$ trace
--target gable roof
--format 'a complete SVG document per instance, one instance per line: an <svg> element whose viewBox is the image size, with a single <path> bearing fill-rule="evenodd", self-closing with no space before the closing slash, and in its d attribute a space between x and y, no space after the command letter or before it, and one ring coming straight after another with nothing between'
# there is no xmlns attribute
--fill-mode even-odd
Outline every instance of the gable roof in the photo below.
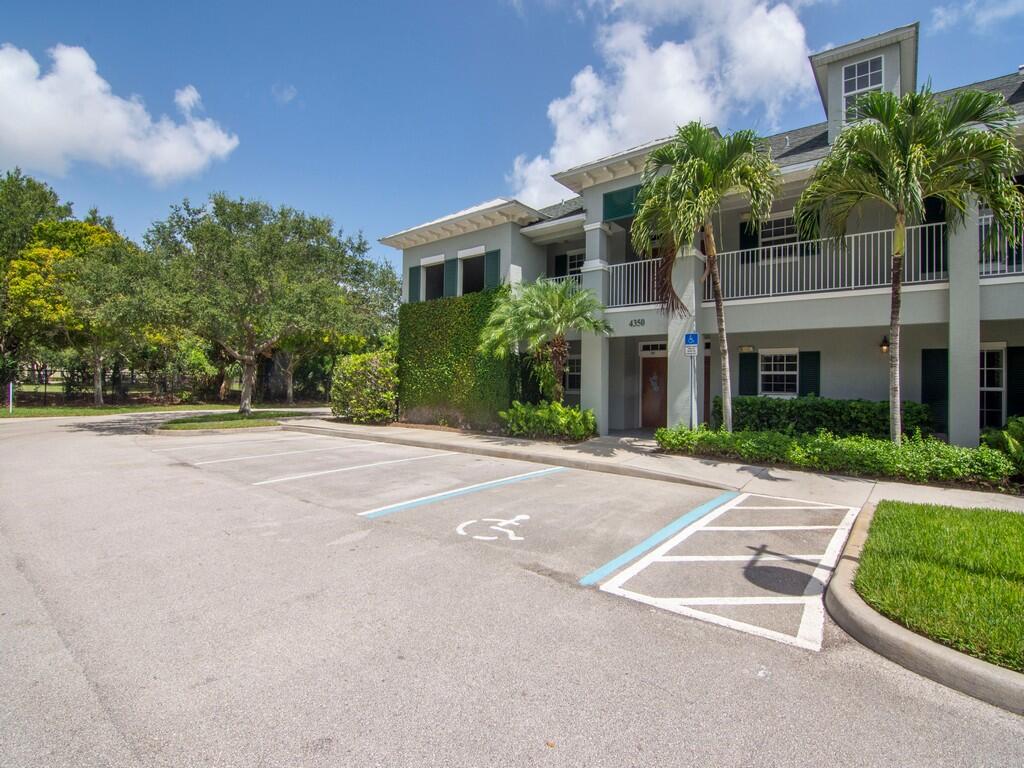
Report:
<svg viewBox="0 0 1024 768"><path fill-rule="evenodd" d="M523 225L546 217L538 211L514 199L499 197L408 229L381 238L379 242L396 248L403 249L512 222Z"/></svg>

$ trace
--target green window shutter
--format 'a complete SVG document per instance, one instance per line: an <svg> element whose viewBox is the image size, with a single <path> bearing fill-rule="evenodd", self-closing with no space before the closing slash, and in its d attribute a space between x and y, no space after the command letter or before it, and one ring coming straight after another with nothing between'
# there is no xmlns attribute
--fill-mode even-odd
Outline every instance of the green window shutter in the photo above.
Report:
<svg viewBox="0 0 1024 768"><path fill-rule="evenodd" d="M1008 347L1006 351L1006 382L1007 416L1024 416L1024 347Z"/></svg>
<svg viewBox="0 0 1024 768"><path fill-rule="evenodd" d="M754 352L748 353L744 352L739 354L739 384L738 391L740 396L754 396L758 395L758 379L759 357L758 353Z"/></svg>
<svg viewBox="0 0 1024 768"><path fill-rule="evenodd" d="M739 224L739 249L744 250L753 249L759 247L759 232L758 228L748 221L741 221Z"/></svg>
<svg viewBox="0 0 1024 768"><path fill-rule="evenodd" d="M489 289L498 287L501 282L500 250L497 250L484 253L484 288Z"/></svg>
<svg viewBox="0 0 1024 768"><path fill-rule="evenodd" d="M414 266L409 268L408 276L408 300L410 303L419 302L421 299L421 266Z"/></svg>
<svg viewBox="0 0 1024 768"><path fill-rule="evenodd" d="M936 431L944 434L948 432L948 351L944 349L923 349L921 360L921 402L930 406Z"/></svg>
<svg viewBox="0 0 1024 768"><path fill-rule="evenodd" d="M554 276L558 277L567 275L568 269L568 258L567 254L560 254L555 256L555 265Z"/></svg>
<svg viewBox="0 0 1024 768"><path fill-rule="evenodd" d="M608 221L630 217L634 215L636 198L640 188L639 185L603 194L603 220Z"/></svg>
<svg viewBox="0 0 1024 768"><path fill-rule="evenodd" d="M453 297L458 295L458 259L449 259L444 262L443 291L444 297Z"/></svg>
<svg viewBox="0 0 1024 768"><path fill-rule="evenodd" d="M821 396L820 379L820 351L800 351L798 361L798 395L803 396L812 395Z"/></svg>

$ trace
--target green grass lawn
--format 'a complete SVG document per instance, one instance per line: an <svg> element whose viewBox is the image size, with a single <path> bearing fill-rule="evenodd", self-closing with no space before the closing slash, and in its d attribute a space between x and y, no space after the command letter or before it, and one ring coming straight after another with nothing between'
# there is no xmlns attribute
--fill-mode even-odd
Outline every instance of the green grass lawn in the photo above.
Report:
<svg viewBox="0 0 1024 768"><path fill-rule="evenodd" d="M45 416L87 416L129 413L178 411L215 410L237 410L238 405L224 404L161 405L114 405L94 406L84 405L62 406L21 406L15 403L13 414L9 413L5 402L0 413L0 418L23 418Z"/></svg>
<svg viewBox="0 0 1024 768"><path fill-rule="evenodd" d="M1024 672L1024 514L990 509L960 509L935 505L884 501L877 506L855 580L855 588L868 604L887 617L916 632L955 649L1009 669Z"/></svg>
<svg viewBox="0 0 1024 768"><path fill-rule="evenodd" d="M279 411L269 411L255 412L247 416L238 412L227 414L217 413L183 417L169 420L159 427L163 430L223 429L273 426L277 424L279 418L301 416L304 412L291 410L281 410Z"/></svg>

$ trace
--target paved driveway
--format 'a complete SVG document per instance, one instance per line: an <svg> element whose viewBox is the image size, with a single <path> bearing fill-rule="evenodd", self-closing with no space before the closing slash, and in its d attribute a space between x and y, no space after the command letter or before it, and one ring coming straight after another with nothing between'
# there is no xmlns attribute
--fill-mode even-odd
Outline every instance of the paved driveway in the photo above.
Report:
<svg viewBox="0 0 1024 768"><path fill-rule="evenodd" d="M747 495L724 498L715 490L418 448L281 432L202 436L149 436L140 430L152 417L0 423L0 593L6 596L0 628L0 766L610 765L1020 765L1024 754L1024 721L908 673L858 646L813 609L851 510L819 503Z"/></svg>

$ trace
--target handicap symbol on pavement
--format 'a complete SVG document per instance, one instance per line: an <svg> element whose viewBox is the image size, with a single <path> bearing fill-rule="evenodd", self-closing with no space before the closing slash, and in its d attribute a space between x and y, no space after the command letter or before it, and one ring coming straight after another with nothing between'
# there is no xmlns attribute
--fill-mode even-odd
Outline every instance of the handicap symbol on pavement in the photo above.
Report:
<svg viewBox="0 0 1024 768"><path fill-rule="evenodd" d="M471 534L466 530L474 525L492 523L488 528L489 530L506 534L509 541L520 541L525 539L507 526L519 526L522 521L529 520L531 516L523 514L509 519L498 519L490 518L469 520L462 523L456 528L457 534L466 536ZM494 535L471 535L474 539L486 541L496 540L500 537Z"/></svg>

